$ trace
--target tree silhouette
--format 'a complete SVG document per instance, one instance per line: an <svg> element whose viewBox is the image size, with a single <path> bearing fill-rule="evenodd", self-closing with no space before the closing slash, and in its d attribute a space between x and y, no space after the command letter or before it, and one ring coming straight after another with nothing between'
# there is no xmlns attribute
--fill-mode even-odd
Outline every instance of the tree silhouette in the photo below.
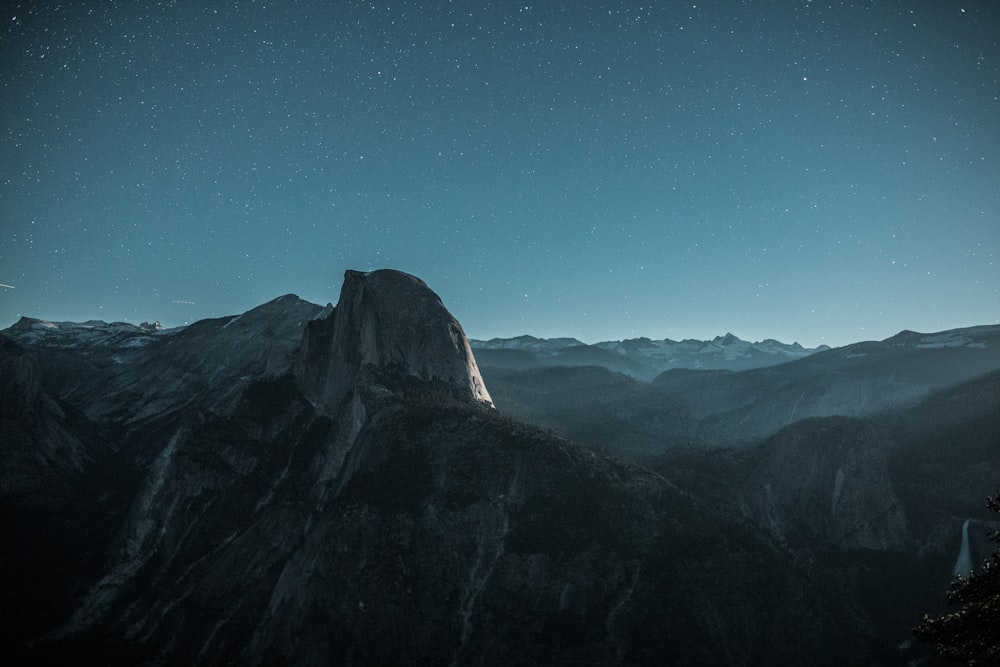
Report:
<svg viewBox="0 0 1000 667"><path fill-rule="evenodd" d="M922 640L935 643L935 651L939 656L950 659L967 661L969 665L1000 665L1000 546L989 559L985 560L980 571L970 573L968 577L959 576L951 582L947 596L949 605L960 605L960 609L932 618L926 615L914 632ZM987 507L1000 514L1000 492L995 497L987 498ZM1000 545L1000 531L992 531L988 537Z"/></svg>

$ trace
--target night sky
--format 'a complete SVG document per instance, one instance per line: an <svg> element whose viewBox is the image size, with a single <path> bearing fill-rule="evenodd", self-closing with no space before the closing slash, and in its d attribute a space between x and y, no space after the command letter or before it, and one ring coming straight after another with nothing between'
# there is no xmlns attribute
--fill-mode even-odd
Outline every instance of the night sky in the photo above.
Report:
<svg viewBox="0 0 1000 667"><path fill-rule="evenodd" d="M630 2L312 2L5 2L0 20L0 329L23 315L55 320L159 321L166 327L241 312L288 292L317 303L336 302L345 269L397 268L427 280L472 337L573 336L588 342L631 337L708 338L730 331L743 338L837 345L889 336L905 328L927 332L1000 320L1000 3L967 1L634 3Z"/></svg>

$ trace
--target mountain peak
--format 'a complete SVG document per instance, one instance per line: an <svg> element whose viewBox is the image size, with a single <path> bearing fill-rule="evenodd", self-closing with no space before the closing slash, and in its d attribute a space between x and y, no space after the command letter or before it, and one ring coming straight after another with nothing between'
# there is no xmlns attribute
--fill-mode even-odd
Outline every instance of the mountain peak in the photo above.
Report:
<svg viewBox="0 0 1000 667"><path fill-rule="evenodd" d="M713 341L714 343L725 346L733 345L739 343L743 341L733 334L728 332L723 336L717 336Z"/></svg>
<svg viewBox="0 0 1000 667"><path fill-rule="evenodd" d="M419 278L399 271L385 269L370 272L346 271L338 304L327 318L309 323L303 343L301 368L307 388L318 403L334 408L366 369L387 370L428 381L438 380L448 383L463 397L493 406L462 327L446 308L440 298Z"/></svg>

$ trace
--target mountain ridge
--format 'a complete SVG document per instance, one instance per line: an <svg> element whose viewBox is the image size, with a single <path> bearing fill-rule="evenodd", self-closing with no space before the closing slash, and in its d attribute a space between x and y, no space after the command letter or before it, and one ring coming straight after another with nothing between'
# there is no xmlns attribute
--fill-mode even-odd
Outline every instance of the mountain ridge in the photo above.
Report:
<svg viewBox="0 0 1000 667"><path fill-rule="evenodd" d="M1000 325L986 324L929 332L920 332L904 329L893 335L877 341L861 341L839 346L820 345L809 349L797 342L787 343L771 338L753 342L744 340L729 332L710 339L654 339L642 337L589 344L572 337L541 338L526 334L510 338L467 339L472 351L481 353L487 361L476 363L489 366L494 361L500 367L544 367L556 365L580 365L579 360L596 360L595 364L648 381L670 368L701 370L746 370L784 363L819 353L850 348L862 353L864 346L876 343L908 343L919 339L921 347L955 347L971 344L968 336L1000 331ZM314 304L290 293L275 298L242 314L210 318L188 325L164 328L157 322L136 324L118 321L89 320L85 322L48 320L24 316L2 332L24 343L44 339L47 345L71 347L95 340L105 340L109 344L142 345L151 336L169 336L205 322L226 320L226 326L262 308L292 300L327 314L334 306ZM614 353L617 363L607 361L598 350ZM511 352L508 361L502 356Z"/></svg>

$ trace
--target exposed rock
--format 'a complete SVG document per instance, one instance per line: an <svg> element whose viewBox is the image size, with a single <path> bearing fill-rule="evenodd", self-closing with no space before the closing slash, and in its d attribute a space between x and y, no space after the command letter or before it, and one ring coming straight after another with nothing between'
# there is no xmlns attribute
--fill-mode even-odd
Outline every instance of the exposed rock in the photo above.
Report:
<svg viewBox="0 0 1000 667"><path fill-rule="evenodd" d="M781 431L760 446L752 455L741 504L743 513L778 539L817 540L844 548L865 548L883 551L904 546L907 532L906 519L902 504L893 492L888 462L891 443L869 423L846 418L817 418L804 420Z"/></svg>
<svg viewBox="0 0 1000 667"><path fill-rule="evenodd" d="M330 414L337 413L345 396L356 384L361 374L367 370L410 376L426 381L439 380L457 390L460 398L493 405L461 326L447 310L437 295L420 279L397 271L382 270L368 273L347 271L337 308L324 320L313 322L306 331L298 370L308 397Z"/></svg>

